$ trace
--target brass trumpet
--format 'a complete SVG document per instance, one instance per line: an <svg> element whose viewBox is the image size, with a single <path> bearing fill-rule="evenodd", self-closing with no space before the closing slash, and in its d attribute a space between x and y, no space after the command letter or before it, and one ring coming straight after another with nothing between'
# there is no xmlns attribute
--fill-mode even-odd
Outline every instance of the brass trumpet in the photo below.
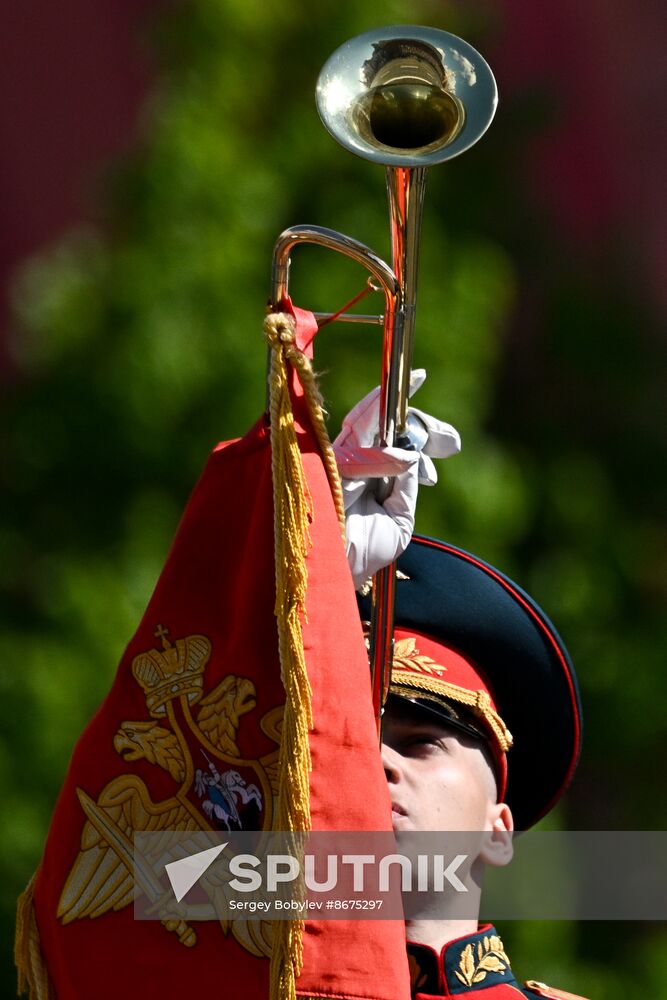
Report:
<svg viewBox="0 0 667 1000"><path fill-rule="evenodd" d="M317 81L316 98L319 114L326 128L338 142L356 155L385 166L390 218L391 266L363 244L343 234L323 227L299 225L283 231L274 245L270 301L275 309L287 297L291 252L299 244L313 244L338 251L363 266L384 293L385 307L382 315L345 314L338 317L341 321L383 323L379 441L383 445L401 444L405 440L409 383L414 337L420 230L427 168L463 153L486 132L497 108L497 90L493 74L483 57L465 41L444 31L416 26L401 25L369 31L343 44L326 62ZM392 655L395 566L389 566L374 576L370 648L374 708L380 731L382 708L388 690ZM334 314L316 314L320 322Z"/></svg>

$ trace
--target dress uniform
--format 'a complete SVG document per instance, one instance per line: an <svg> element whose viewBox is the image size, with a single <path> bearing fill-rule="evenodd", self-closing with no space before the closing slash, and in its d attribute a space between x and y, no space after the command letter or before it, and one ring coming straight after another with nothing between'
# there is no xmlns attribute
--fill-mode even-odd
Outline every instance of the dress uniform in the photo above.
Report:
<svg viewBox="0 0 667 1000"><path fill-rule="evenodd" d="M474 555L437 540L414 536L398 565L395 618L394 663L387 707L433 717L478 742L494 765L499 800L511 807L517 830L527 829L551 809L571 780L579 756L581 737L581 708L576 678L568 653L552 624L533 600L509 578ZM408 942L412 993L416 1000L473 994L481 1000L499 1000L519 996L577 1000L574 995L532 980L521 985L514 976L500 936L490 924L471 934L446 942L440 951L413 941ZM370 599L359 597L362 620L370 619Z"/></svg>

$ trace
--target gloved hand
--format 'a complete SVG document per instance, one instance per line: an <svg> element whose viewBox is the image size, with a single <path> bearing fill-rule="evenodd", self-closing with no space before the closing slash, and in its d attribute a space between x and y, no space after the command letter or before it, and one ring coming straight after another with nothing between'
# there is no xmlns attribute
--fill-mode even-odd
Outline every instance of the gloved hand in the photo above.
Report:
<svg viewBox="0 0 667 1000"><path fill-rule="evenodd" d="M346 517L346 535L348 560L356 588L360 589L375 572L394 561L406 548L413 534L418 484L433 485L437 480L437 473L431 458L445 458L459 452L461 447L460 437L455 428L413 407L408 412L421 423L423 449L419 451L393 447L382 448L376 445L379 421L380 391L379 386L361 400L344 419L342 431L332 444L342 480ZM390 495L380 504L375 494L381 477L391 477L393 481ZM409 393L410 398L424 382L426 374L422 368L411 372Z"/></svg>

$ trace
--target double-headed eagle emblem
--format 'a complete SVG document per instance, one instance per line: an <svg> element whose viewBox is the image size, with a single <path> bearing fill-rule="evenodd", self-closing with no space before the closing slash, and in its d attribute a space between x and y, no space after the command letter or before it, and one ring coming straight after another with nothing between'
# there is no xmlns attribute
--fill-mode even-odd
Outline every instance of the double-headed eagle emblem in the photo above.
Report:
<svg viewBox="0 0 667 1000"><path fill-rule="evenodd" d="M212 651L208 637L192 635L170 642L168 630L159 625L155 633L163 649L151 649L134 657L131 674L144 691L150 719L122 722L113 739L114 748L127 764L142 761L161 770L158 787L173 789L167 797L154 801L144 780L135 773L123 773L107 783L95 801L82 787L76 790L85 818L80 849L63 887L56 916L64 923L123 909L143 893L168 931L173 931L184 946L196 945L196 933L183 918L183 911L155 874L152 864L162 853L161 838L151 838L153 856L141 863L133 852L133 835L142 832L169 834L207 831L270 830L277 785L282 706L269 711L260 721L261 730L276 744L276 749L256 760L242 759L236 740L241 717L256 706L256 688L250 679L229 674L211 691L204 695L204 672ZM248 951L258 956L270 954L270 925L266 922L219 919L224 933L231 932ZM226 883L211 878L202 884L216 913L221 911Z"/></svg>

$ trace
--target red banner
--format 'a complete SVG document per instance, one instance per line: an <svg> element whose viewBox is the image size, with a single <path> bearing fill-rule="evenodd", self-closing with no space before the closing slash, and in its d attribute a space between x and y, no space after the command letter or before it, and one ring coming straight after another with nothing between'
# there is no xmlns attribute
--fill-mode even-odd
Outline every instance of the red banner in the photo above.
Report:
<svg viewBox="0 0 667 1000"><path fill-rule="evenodd" d="M185 994L239 1000L269 997L270 923L237 920L189 923L166 916L163 921L135 922L132 903L136 891L158 900L158 887L138 877L135 885L130 864L133 833L143 830L271 829L278 795L278 758L284 689L281 680L276 626L271 452L268 422L263 417L244 438L216 447L187 506L165 566L139 628L123 656L112 689L77 744L54 815L35 888L34 903L42 951L58 1000L116 1000L120 996L167 999ZM313 509L303 638L312 699L310 804L313 830L391 830L389 799L378 750L371 703L368 663L351 580L327 477L303 409L303 399L296 399L297 434ZM304 932L304 966L296 986L299 996L392 1000L410 997L403 922L307 921ZM298 311L300 344L313 338L314 319Z"/></svg>

